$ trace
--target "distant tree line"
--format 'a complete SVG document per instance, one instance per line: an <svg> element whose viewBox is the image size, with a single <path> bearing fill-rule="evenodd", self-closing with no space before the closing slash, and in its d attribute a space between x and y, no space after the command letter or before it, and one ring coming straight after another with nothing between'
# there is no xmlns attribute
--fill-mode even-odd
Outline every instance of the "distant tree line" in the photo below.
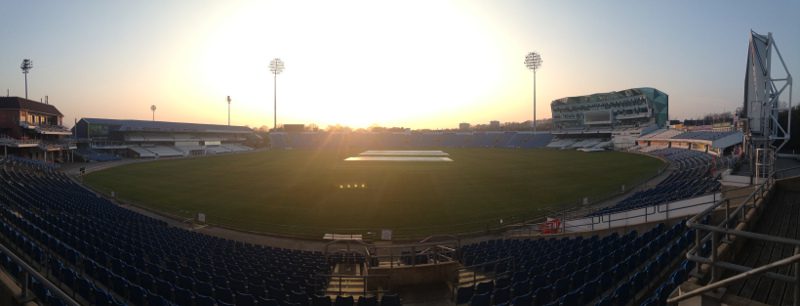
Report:
<svg viewBox="0 0 800 306"><path fill-rule="evenodd" d="M792 137L787 144L780 150L784 153L800 153L800 105L792 108L791 119L790 134ZM786 125L788 117L788 111L780 111L779 114L778 119L782 126Z"/></svg>
<svg viewBox="0 0 800 306"><path fill-rule="evenodd" d="M734 120L734 116L732 112L723 112L721 113L713 113L707 114L700 118L694 119L687 119L683 120L683 126L698 126L720 124L732 124Z"/></svg>

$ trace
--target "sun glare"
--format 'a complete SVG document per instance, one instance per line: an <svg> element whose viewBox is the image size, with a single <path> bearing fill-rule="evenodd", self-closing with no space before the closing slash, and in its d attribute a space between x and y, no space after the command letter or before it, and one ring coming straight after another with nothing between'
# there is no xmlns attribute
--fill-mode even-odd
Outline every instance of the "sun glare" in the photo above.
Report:
<svg viewBox="0 0 800 306"><path fill-rule="evenodd" d="M451 3L430 3L424 11L416 7L399 5L379 6L368 1L347 7L337 3L315 3L316 9L309 11L307 3L289 2L274 3L270 2L243 6L236 12L222 18L222 22L199 47L203 51L196 61L198 66L196 78L205 95L216 97L232 96L242 121L272 124L273 78L267 67L269 60L278 56L286 62L286 70L277 78L278 123L317 123L322 127L335 124L364 127L377 123L400 126L422 121L429 117L455 113L460 109L472 109L480 113L482 104L489 104L489 96L502 86L499 75L506 73L496 62L501 55L492 35L476 21L480 17ZM364 6L368 7L371 14L363 14Z"/></svg>

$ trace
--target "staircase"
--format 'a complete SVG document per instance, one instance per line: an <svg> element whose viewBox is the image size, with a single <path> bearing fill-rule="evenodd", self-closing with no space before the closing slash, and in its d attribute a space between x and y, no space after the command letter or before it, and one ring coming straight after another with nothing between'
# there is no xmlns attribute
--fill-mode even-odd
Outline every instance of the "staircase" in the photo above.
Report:
<svg viewBox="0 0 800 306"><path fill-rule="evenodd" d="M458 270L458 280L457 287L468 287L476 285L476 284L494 279L486 274L482 271L470 269Z"/></svg>
<svg viewBox="0 0 800 306"><path fill-rule="evenodd" d="M327 290L325 294L334 299L337 295L358 297L365 294L367 290L364 275L366 275L366 270L364 264L360 263L355 264L347 263L336 263L332 276L329 278Z"/></svg>

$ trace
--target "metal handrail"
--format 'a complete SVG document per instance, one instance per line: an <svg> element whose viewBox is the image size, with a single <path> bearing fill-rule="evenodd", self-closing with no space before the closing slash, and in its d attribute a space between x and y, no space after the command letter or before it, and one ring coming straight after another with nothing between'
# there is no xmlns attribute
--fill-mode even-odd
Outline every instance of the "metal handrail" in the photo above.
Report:
<svg viewBox="0 0 800 306"><path fill-rule="evenodd" d="M514 257L509 256L491 261L464 267L459 268L454 271L454 280L453 292L451 292L452 297L455 297L460 284L459 280L460 273L463 271L467 271L472 273L472 278L471 282L474 287L477 283L477 276L478 272L474 271L477 268L481 268L488 265L496 265L500 263L508 263L510 266L506 271L499 274L491 275L496 279L500 276L506 275L510 275L511 271L515 271L514 262Z"/></svg>
<svg viewBox="0 0 800 306"><path fill-rule="evenodd" d="M22 279L19 280L22 287L22 298L25 299L31 298L29 285L31 277L37 280L59 298L63 301L70 305L79 306L80 304L67 294L61 290L58 286L49 281L46 277L41 274L34 268L29 265L12 251L0 242L0 249L24 270L23 272Z"/></svg>
<svg viewBox="0 0 800 306"><path fill-rule="evenodd" d="M800 262L800 240L758 233L730 228L731 223L737 224L743 221L749 209L754 208L758 201L764 199L774 187L779 173L797 169L800 167L794 167L772 172L769 176L744 199L737 208L730 212L730 205L731 199L726 199L709 207L686 221L686 226L696 231L695 245L687 251L687 259L700 263L704 263L710 266L711 277L709 283L704 286L669 299L667 303L676 303L687 299L724 286L734 282L763 274L765 277L794 284L794 306L800 305L800 273L798 269ZM743 266L720 260L719 247L723 244L731 244L730 236L738 236L751 239L791 245L795 245L795 255L755 268ZM725 204L725 218L716 226L703 224L699 222L721 207ZM794 263L794 275L787 275L768 271L769 270ZM700 246L710 240L712 244L710 257L706 258L698 253ZM736 271L741 273L724 279L718 280L720 272L718 268ZM697 264L695 270L700 274L701 265ZM724 235L725 239L720 242L719 235ZM704 236L701 231L709 232Z"/></svg>
<svg viewBox="0 0 800 306"><path fill-rule="evenodd" d="M363 280L363 284L361 292L365 297L369 293L382 293L391 292L391 288L371 290L368 289L369 279L386 279L387 286L391 286L391 276L389 275L378 274L372 275L356 275L334 274L320 274L320 276L329 278L330 282L329 289L334 286L338 286L337 294L342 296L343 290L343 284L342 280L345 278L354 279L359 279ZM333 281L338 278L337 282Z"/></svg>
<svg viewBox="0 0 800 306"><path fill-rule="evenodd" d="M402 245L388 245L384 246L370 245L366 246L366 260L371 266L374 262L388 259L390 269L401 267L413 267L418 265L447 263L457 261L456 257L460 249L460 240L452 241L433 241ZM417 256L426 255L433 259L433 263L417 263ZM395 260L404 258L411 255L412 259L410 264L395 263ZM381 254L380 250L388 250L388 254ZM396 254L398 249L401 254ZM448 256L451 252L453 256Z"/></svg>
<svg viewBox="0 0 800 306"><path fill-rule="evenodd" d="M561 225L559 229L562 233L571 228L583 228L588 226L594 229L595 225L607 224L613 222L646 217L660 213L667 213L674 211L721 202L721 199L717 199L715 195L719 192L715 192L711 194L715 196L714 200L694 204L677 208L668 207L675 202L670 202L649 206L641 207L598 215L590 216L586 216L579 218L561 220ZM592 223L576 225L566 225L568 221L574 220L585 219L587 218L592 218ZM644 209L643 213L619 218L612 218L613 215L629 212ZM527 227L529 228L528 232L532 234L535 231L534 228L538 228L546 222L541 222L539 223L532 223L519 227ZM519 229L508 231L513 234L513 231L522 231Z"/></svg>

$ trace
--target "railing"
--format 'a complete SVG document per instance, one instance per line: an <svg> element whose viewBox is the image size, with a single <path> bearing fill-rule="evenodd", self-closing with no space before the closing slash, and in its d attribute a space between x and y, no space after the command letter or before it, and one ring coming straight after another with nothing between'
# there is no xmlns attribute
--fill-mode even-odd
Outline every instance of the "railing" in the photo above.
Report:
<svg viewBox="0 0 800 306"><path fill-rule="evenodd" d="M458 254L460 247L460 241L449 241L445 242L428 242L405 245L377 246L373 246L367 249L366 259L369 266L373 268L387 268L391 269L399 267L412 267L424 264L436 264L454 262L458 260ZM425 258L424 262L420 262L419 258ZM407 263L403 262L404 258L410 261ZM389 265L381 265L382 262Z"/></svg>
<svg viewBox="0 0 800 306"><path fill-rule="evenodd" d="M123 142L117 141L90 141L83 139L78 139L79 141L84 142L89 142L92 149L98 148L102 149L103 148L118 148L123 147L127 148L129 145Z"/></svg>
<svg viewBox="0 0 800 306"><path fill-rule="evenodd" d="M514 257L506 257L503 258L487 262L459 268L455 270L454 275L454 284L452 293L454 297L460 284L460 278L461 272L468 271L466 272L472 273L472 279L470 282L473 286L478 283L477 279L478 273L477 269L484 270L485 267L490 266L495 269L498 264L506 264L506 270L499 273L495 271L486 275L496 279L502 276L511 275L512 271L515 271L514 262Z"/></svg>
<svg viewBox="0 0 800 306"><path fill-rule="evenodd" d="M38 145L39 148L43 150L59 150L64 148L65 146L64 144L58 143L40 142ZM68 146L67 144L67 148L68 150Z"/></svg>
<svg viewBox="0 0 800 306"><path fill-rule="evenodd" d="M628 210L592 216L586 216L581 218L565 219L558 220L560 225L555 233L562 233L599 230L612 228L613 223L623 221L643 218L644 223L666 220L661 218L656 218L650 217L656 215L664 215L668 220L671 212L690 209L703 206L712 205L721 201L717 197L717 193L713 193L711 201L705 201L693 204L685 205L678 207L674 207L673 203L684 201L689 199L636 208ZM547 222L528 224L519 227L523 228L508 231L507 234L511 236L516 235L525 235L532 236L540 233L539 229L546 225ZM582 219L591 220L590 223L577 224L569 225L570 221L583 220ZM641 213L631 215L630 213L639 210ZM615 215L621 215L626 213L627 216L615 217Z"/></svg>
<svg viewBox="0 0 800 306"><path fill-rule="evenodd" d="M15 254L3 244L0 244L0 249L4 253L23 269L22 276L19 280L22 291L20 299L23 301L29 301L33 299L29 287L31 278L35 279L60 299L69 305L79 306L80 304L41 274L34 268L29 265Z"/></svg>
<svg viewBox="0 0 800 306"><path fill-rule="evenodd" d="M472 278L469 283L471 286L475 286L478 282L478 269L484 270L484 267L491 266L494 270L498 264L506 264L506 270L499 273L494 272L486 275L491 277L497 279L503 276L510 276L513 270L515 272L514 261L514 257L505 257L505 258L483 263L460 268L455 270L454 275L454 279L451 294L451 300L456 301L458 290L461 286L461 273L465 271L472 273Z"/></svg>
<svg viewBox="0 0 800 306"><path fill-rule="evenodd" d="M331 292L331 288L334 288L337 295L341 295L346 291L342 290L346 287L345 281L349 280L358 279L362 281L363 285L361 289L362 296L367 296L367 294L377 295L391 292L391 287L390 275L355 275L333 274L323 274L322 276L326 277L331 281L328 288L328 292ZM378 282L379 286L374 289L369 289L370 283Z"/></svg>
<svg viewBox="0 0 800 306"><path fill-rule="evenodd" d="M43 126L41 125L36 127L35 128L36 131L42 134L55 134L70 135L72 134L71 130L68 129L62 126Z"/></svg>
<svg viewBox="0 0 800 306"><path fill-rule="evenodd" d="M726 199L710 207L688 220L686 224L690 228L694 229L696 234L694 246L687 253L687 259L700 263L696 267L693 275L702 276L705 270L710 270L710 280L706 285L691 291L669 299L668 304L676 303L712 290L726 286L734 282L760 275L768 278L793 284L794 296L793 306L800 305L800 250L800 240L752 232L743 230L746 219L750 211L755 208L758 202L766 199L775 186L776 179L782 173L800 168L794 167L774 172L735 208L731 211L731 199ZM794 255L759 267L748 267L722 260L731 251L736 236L744 238L790 245L795 247ZM724 219L717 225L706 225L699 222L717 210L724 208L725 212ZM794 265L794 275L788 275L769 271L776 268L790 264ZM699 253L701 246L711 240L711 255L706 257ZM736 275L720 280L723 269L738 272ZM723 245L728 247L720 250ZM705 268L701 264L706 264Z"/></svg>
<svg viewBox="0 0 800 306"><path fill-rule="evenodd" d="M18 144L16 145L23 144L38 145L41 141L37 139L20 139L10 138L0 137L0 143L13 144Z"/></svg>

